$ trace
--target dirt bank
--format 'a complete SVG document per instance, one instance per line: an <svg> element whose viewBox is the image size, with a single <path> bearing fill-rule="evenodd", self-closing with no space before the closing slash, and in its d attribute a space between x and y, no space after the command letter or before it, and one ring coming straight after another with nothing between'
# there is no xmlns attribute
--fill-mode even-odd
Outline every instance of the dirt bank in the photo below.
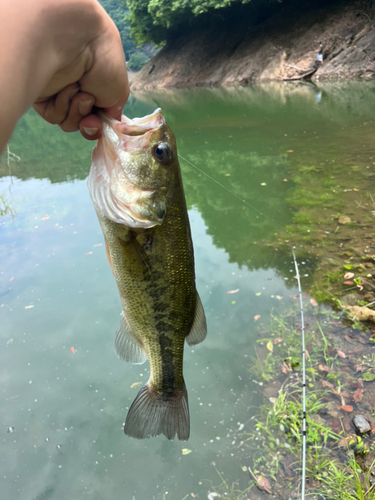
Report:
<svg viewBox="0 0 375 500"><path fill-rule="evenodd" d="M208 24L201 21L168 44L139 72L132 77L132 90L149 89L165 87L181 87L244 84L272 80L280 80L297 77L314 65L316 58L317 41L321 40L323 44L324 63L314 75L312 79L343 78L373 78L375 74L375 1L317 1L309 3L301 2L294 0L285 0L266 15L256 18L246 14L246 6L234 16L220 19Z"/></svg>

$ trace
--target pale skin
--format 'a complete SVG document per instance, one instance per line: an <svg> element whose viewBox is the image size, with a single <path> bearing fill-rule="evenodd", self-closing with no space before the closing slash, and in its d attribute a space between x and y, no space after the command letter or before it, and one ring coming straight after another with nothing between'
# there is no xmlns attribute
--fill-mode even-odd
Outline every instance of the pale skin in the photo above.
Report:
<svg viewBox="0 0 375 500"><path fill-rule="evenodd" d="M86 139L95 140L100 137L102 125L99 119L93 112L93 106L104 109L113 118L120 119L122 110L129 96L129 89L125 59L119 33L113 22L96 0L0 0L0 154L5 147L19 118L32 106L49 123L59 125L66 133L79 130Z"/></svg>

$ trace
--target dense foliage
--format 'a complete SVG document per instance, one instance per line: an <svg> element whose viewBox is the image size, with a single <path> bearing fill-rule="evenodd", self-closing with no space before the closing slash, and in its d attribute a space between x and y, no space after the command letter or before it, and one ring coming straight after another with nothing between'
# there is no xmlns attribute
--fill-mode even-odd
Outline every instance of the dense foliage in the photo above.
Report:
<svg viewBox="0 0 375 500"><path fill-rule="evenodd" d="M206 13L214 13L221 9L227 8L234 4L240 5L249 3L252 0L126 0L130 11L131 29L132 36L140 42L153 41L156 43L161 43L169 38L180 26L189 24L196 17Z"/></svg>
<svg viewBox="0 0 375 500"><path fill-rule="evenodd" d="M130 35L130 24L127 18L129 15L129 10L123 0L98 0L110 16L116 25L119 31L127 62L128 67L133 70L136 71L140 70L147 62L150 58L151 52L144 47L141 47L134 43Z"/></svg>

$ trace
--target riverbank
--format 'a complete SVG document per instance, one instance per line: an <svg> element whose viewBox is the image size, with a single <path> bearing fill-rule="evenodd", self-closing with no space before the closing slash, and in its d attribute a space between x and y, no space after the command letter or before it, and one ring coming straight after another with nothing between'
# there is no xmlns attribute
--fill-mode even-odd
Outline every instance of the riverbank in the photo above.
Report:
<svg viewBox="0 0 375 500"><path fill-rule="evenodd" d="M282 2L266 19L253 19L246 15L246 5L242 15L233 19L228 16L217 19L210 24L206 22L203 27L202 20L170 42L140 71L132 77L131 90L149 90L157 88L230 85L297 78L313 67L316 60L316 51L319 47L318 40L322 41L324 60L323 64L313 76L313 79L373 78L375 73L375 6L366 1L318 1L301 4L295 0Z"/></svg>

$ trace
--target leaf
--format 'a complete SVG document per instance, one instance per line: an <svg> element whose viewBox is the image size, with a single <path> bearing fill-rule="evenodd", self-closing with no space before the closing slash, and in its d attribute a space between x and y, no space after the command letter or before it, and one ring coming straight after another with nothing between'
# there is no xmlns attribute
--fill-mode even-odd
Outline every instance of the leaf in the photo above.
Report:
<svg viewBox="0 0 375 500"><path fill-rule="evenodd" d="M232 301L231 304L234 305L236 304L236 301Z"/></svg>
<svg viewBox="0 0 375 500"><path fill-rule="evenodd" d="M320 364L319 363L318 368L321 371L325 371L327 373L332 373L333 371L332 369L325 365Z"/></svg>
<svg viewBox="0 0 375 500"><path fill-rule="evenodd" d="M235 290L227 291L227 294L234 294L238 292L240 290L238 289Z"/></svg>
<svg viewBox="0 0 375 500"><path fill-rule="evenodd" d="M258 476L257 479L257 484L258 488L265 492L270 493L271 491L271 486L268 480L263 476Z"/></svg>
<svg viewBox="0 0 375 500"><path fill-rule="evenodd" d="M375 374L370 372L368 372L363 374L363 380L366 381L373 381L375 378Z"/></svg>
<svg viewBox="0 0 375 500"><path fill-rule="evenodd" d="M362 400L363 396L363 390L360 388L358 388L353 394L353 401L356 403L360 402Z"/></svg>
<svg viewBox="0 0 375 500"><path fill-rule="evenodd" d="M322 383L323 386L328 388L331 389L332 392L337 395L339 394L337 390L334 388L333 384L327 381L323 380Z"/></svg>
<svg viewBox="0 0 375 500"><path fill-rule="evenodd" d="M317 301L313 298L311 298L310 301L311 305L315 307L319 306L318 305Z"/></svg>
<svg viewBox="0 0 375 500"><path fill-rule="evenodd" d="M29 309L34 308L34 305L29 305L24 307L26 308L24 309Z"/></svg>
<svg viewBox="0 0 375 500"><path fill-rule="evenodd" d="M181 451L182 456L183 455L187 455L191 453L192 451L192 450L185 448L184 447Z"/></svg>
<svg viewBox="0 0 375 500"><path fill-rule="evenodd" d="M137 382L133 383L130 387L131 388L137 388L138 386L142 384L142 382Z"/></svg>
<svg viewBox="0 0 375 500"><path fill-rule="evenodd" d="M254 295L259 296L261 295L261 292L258 292Z"/></svg>
<svg viewBox="0 0 375 500"><path fill-rule="evenodd" d="M74 354L75 354L75 349L72 345L72 347L70 347L70 351Z"/></svg>
<svg viewBox="0 0 375 500"><path fill-rule="evenodd" d="M257 321L260 317L260 315L255 315L254 317L254 321Z"/></svg>
<svg viewBox="0 0 375 500"><path fill-rule="evenodd" d="M339 356L342 358L346 358L346 354L340 350L337 350L338 357Z"/></svg>
<svg viewBox="0 0 375 500"><path fill-rule="evenodd" d="M272 341L269 341L266 346L269 351L272 352L273 350L273 345Z"/></svg>
<svg viewBox="0 0 375 500"><path fill-rule="evenodd" d="M343 411L348 412L348 413L353 411L353 407L349 405L343 405L339 407L343 410Z"/></svg>

